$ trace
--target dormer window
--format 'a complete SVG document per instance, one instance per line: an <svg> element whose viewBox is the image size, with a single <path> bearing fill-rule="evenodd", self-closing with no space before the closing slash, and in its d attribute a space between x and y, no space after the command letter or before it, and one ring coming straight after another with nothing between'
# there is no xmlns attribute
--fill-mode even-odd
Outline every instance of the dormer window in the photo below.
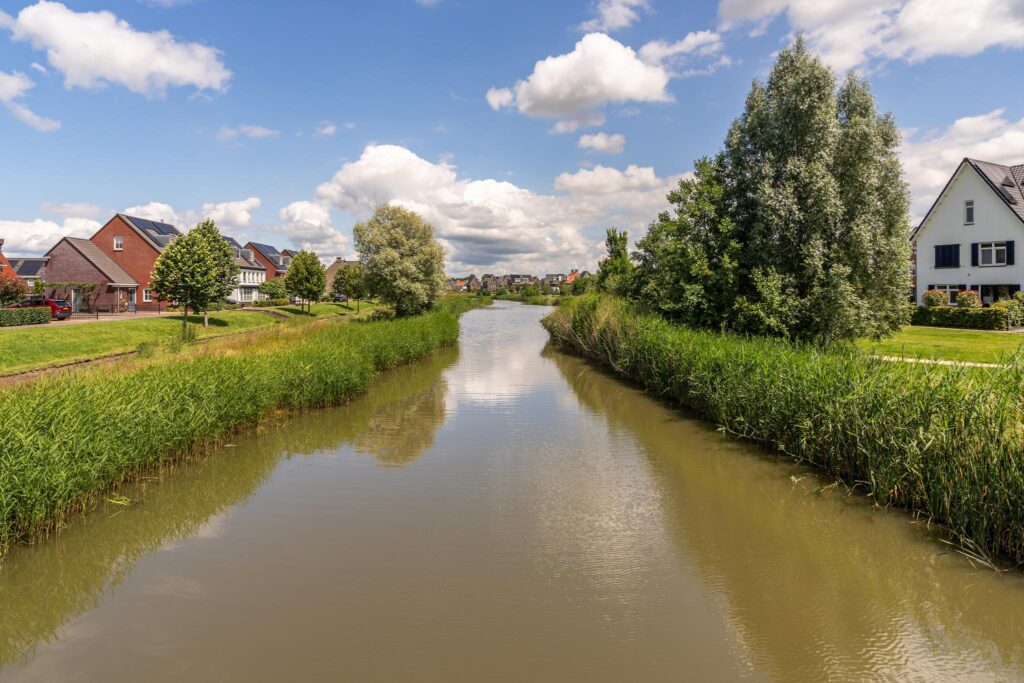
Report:
<svg viewBox="0 0 1024 683"><path fill-rule="evenodd" d="M974 225L974 200L966 200L964 203L964 225Z"/></svg>
<svg viewBox="0 0 1024 683"><path fill-rule="evenodd" d="M124 238L121 236L114 236L114 251L123 251L124 247Z"/></svg>

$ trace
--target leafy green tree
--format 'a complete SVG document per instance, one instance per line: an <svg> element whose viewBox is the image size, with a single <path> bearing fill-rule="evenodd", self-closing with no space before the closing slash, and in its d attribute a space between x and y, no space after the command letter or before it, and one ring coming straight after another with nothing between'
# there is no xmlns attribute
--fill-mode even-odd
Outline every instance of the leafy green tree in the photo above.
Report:
<svg viewBox="0 0 1024 683"><path fill-rule="evenodd" d="M285 276L285 282L286 290L293 296L301 300L306 300L306 313L311 313L311 302L319 300L326 288L326 270L315 253L307 251L301 251L293 257Z"/></svg>
<svg viewBox="0 0 1024 683"><path fill-rule="evenodd" d="M523 297L533 297L541 295L541 288L534 284L530 284L523 287L522 292Z"/></svg>
<svg viewBox="0 0 1024 683"><path fill-rule="evenodd" d="M280 278L273 278L275 279L265 281L259 285L258 291L265 296L272 299L278 299L287 297L287 291L284 280Z"/></svg>
<svg viewBox="0 0 1024 683"><path fill-rule="evenodd" d="M383 205L377 207L372 218L354 225L355 243L365 269L369 288L381 300L393 306L397 316L413 315L430 309L443 294L446 284L443 249L434 237L434 228L414 212L397 206Z"/></svg>
<svg viewBox="0 0 1024 683"><path fill-rule="evenodd" d="M628 232L620 231L613 227L607 229L606 238L607 257L599 262L596 277L598 288L615 294L627 294L631 288L633 271L634 267L628 252Z"/></svg>
<svg viewBox="0 0 1024 683"><path fill-rule="evenodd" d="M228 297L237 286L240 270L234 250L230 244L224 240L214 221L207 219L194 227L190 232L198 240L204 243L213 260L213 274L216 285L215 295L210 304L218 304ZM204 326L208 326L208 308L203 309L204 317Z"/></svg>
<svg viewBox="0 0 1024 683"><path fill-rule="evenodd" d="M44 296L46 292L46 283L41 279L36 279L33 283L31 288L33 296Z"/></svg>
<svg viewBox="0 0 1024 683"><path fill-rule="evenodd" d="M156 260L151 279L151 288L162 301L174 302L182 307L183 334L187 334L187 317L189 310L196 312L205 311L214 303L221 299L222 285L218 268L218 257L211 248L210 241L201 233L191 231L171 241Z"/></svg>
<svg viewBox="0 0 1024 683"><path fill-rule="evenodd" d="M357 305L357 314L360 309L360 300L367 295L366 279L364 267L361 263L342 266L336 273L333 283L333 294L347 297L349 301L355 300Z"/></svg>
<svg viewBox="0 0 1024 683"><path fill-rule="evenodd" d="M0 306L4 306L18 303L23 300L28 293L28 286L21 280L9 269L4 269L0 271Z"/></svg>

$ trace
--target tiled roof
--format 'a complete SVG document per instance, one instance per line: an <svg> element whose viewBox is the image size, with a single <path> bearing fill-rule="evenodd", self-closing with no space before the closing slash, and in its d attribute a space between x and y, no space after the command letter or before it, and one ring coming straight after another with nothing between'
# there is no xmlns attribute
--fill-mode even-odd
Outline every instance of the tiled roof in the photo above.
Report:
<svg viewBox="0 0 1024 683"><path fill-rule="evenodd" d="M996 193L1019 218L1024 222L1024 193L1021 182L1024 178L1024 166L1017 166L1013 167L974 159L966 159L980 173Z"/></svg>
<svg viewBox="0 0 1024 683"><path fill-rule="evenodd" d="M118 265L94 243L88 239L65 237L64 240L77 250L87 260L104 274L108 279L110 284L116 285L137 287L138 283Z"/></svg>

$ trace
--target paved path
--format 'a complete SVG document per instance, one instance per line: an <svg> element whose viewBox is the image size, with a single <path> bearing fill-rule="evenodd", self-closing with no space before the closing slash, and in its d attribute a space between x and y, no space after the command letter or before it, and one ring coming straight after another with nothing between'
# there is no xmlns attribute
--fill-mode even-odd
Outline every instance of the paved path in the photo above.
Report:
<svg viewBox="0 0 1024 683"><path fill-rule="evenodd" d="M894 356L875 356L873 357L886 361L941 365L971 367L996 368L1005 367L999 364L961 361L939 359L931 359L913 358Z"/></svg>

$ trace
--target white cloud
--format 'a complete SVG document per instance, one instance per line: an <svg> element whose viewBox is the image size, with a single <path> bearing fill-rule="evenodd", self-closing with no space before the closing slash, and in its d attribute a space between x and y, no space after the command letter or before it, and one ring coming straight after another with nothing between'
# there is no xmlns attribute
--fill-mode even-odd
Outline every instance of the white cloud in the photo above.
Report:
<svg viewBox="0 0 1024 683"><path fill-rule="evenodd" d="M32 62L30 65L31 68L39 73L43 74L47 74L48 70L42 65L37 62Z"/></svg>
<svg viewBox="0 0 1024 683"><path fill-rule="evenodd" d="M582 149L590 149L599 152L615 154L621 153L624 149L626 139L624 135L620 134L615 134L609 135L603 132L595 134L590 134L581 136L578 142L578 147Z"/></svg>
<svg viewBox="0 0 1024 683"><path fill-rule="evenodd" d="M666 62L684 56L694 55L707 56L720 52L724 46L720 33L705 30L687 34L683 39L672 43L662 40L651 41L641 47L639 54L644 61L650 64L661 65Z"/></svg>
<svg viewBox="0 0 1024 683"><path fill-rule="evenodd" d="M84 202L75 202L71 203L46 203L40 206L40 211L49 214L69 218L77 217L94 218L98 218L113 212L111 212L98 205Z"/></svg>
<svg viewBox="0 0 1024 683"><path fill-rule="evenodd" d="M349 238L334 229L329 208L321 203L306 201L296 201L283 208L279 213L279 217L283 224L272 229L285 236L293 243L299 245L301 249L315 252L323 258L347 255L349 250Z"/></svg>
<svg viewBox="0 0 1024 683"><path fill-rule="evenodd" d="M40 219L28 221L0 220L0 236L6 240L3 249L6 256L25 256L42 255L65 236L89 238L102 226L99 222L83 218L67 218L61 223Z"/></svg>
<svg viewBox="0 0 1024 683"><path fill-rule="evenodd" d="M417 211L435 227L448 256L448 265L452 272L509 271L555 272L572 267L594 267L603 250L599 239L586 237L585 230L613 225L636 229L647 225L666 205L665 194L676 185L678 177L658 178L653 170L633 166L622 172L602 167L598 175L564 174L555 182L562 194L537 194L507 181L460 178L454 166L446 162L433 163L398 145L369 145L358 160L344 164L331 180L318 186L315 197L325 205L345 211L360 219L367 217L378 203L392 202Z"/></svg>
<svg viewBox="0 0 1024 683"><path fill-rule="evenodd" d="M628 27L640 19L638 10L649 10L649 4L647 0L600 0L595 7L598 16L581 24L579 28L582 32L590 32L595 31L608 32Z"/></svg>
<svg viewBox="0 0 1024 683"><path fill-rule="evenodd" d="M584 125L594 125L601 107L608 103L643 102L667 102L673 99L666 89L670 76L662 66L644 63L632 49L601 33L591 33L580 39L571 53L546 58L536 63L532 74L511 88L490 88L486 98L492 109L515 106L520 113L535 118L557 118L563 121L555 132L570 132Z"/></svg>
<svg viewBox="0 0 1024 683"><path fill-rule="evenodd" d="M0 71L0 101L16 119L41 132L49 132L59 129L61 125L59 121L39 116L20 103L15 100L25 95L35 84L31 79L21 72L14 72L10 74Z"/></svg>
<svg viewBox="0 0 1024 683"><path fill-rule="evenodd" d="M900 153L912 198L912 219L915 224L921 220L965 156L1002 164L1024 164L1024 118L1015 121L1005 118L1005 109L998 109L985 114L957 119L943 131L924 133L917 131L904 131L904 141Z"/></svg>
<svg viewBox="0 0 1024 683"><path fill-rule="evenodd" d="M329 121L324 121L315 128L316 133L321 136L332 136L336 134L337 130L337 126Z"/></svg>
<svg viewBox="0 0 1024 683"><path fill-rule="evenodd" d="M232 140L242 137L246 137L256 139L275 138L280 136L280 131L259 125L247 124L243 124L233 127L222 127L217 134L217 138L221 140Z"/></svg>
<svg viewBox="0 0 1024 683"><path fill-rule="evenodd" d="M195 43L180 42L167 31L146 32L137 30L109 11L89 12L76 12L57 2L41 0L35 4L22 9L15 18L4 16L0 24L10 29L15 39L30 42L35 49L45 50L49 64L63 74L66 87L99 88L111 84L119 84L134 92L149 96L162 96L169 87L191 86L199 90L224 91L232 75L221 60L221 53L214 48Z"/></svg>
<svg viewBox="0 0 1024 683"><path fill-rule="evenodd" d="M127 207L122 213L136 217L170 224L179 227L191 228L191 225L186 225L182 218L176 213L171 205L159 202L150 202L146 204Z"/></svg>
<svg viewBox="0 0 1024 683"><path fill-rule="evenodd" d="M218 226L226 228L246 228L252 226L252 212L260 208L261 200L257 197L250 197L244 200L215 203L204 203L200 212L199 220L212 219Z"/></svg>
<svg viewBox="0 0 1024 683"><path fill-rule="evenodd" d="M970 56L992 47L1017 48L1024 47L1024 6L1017 0L794 0L720 0L719 15L724 30L753 21L756 25L754 33L762 32L769 22L784 15L792 29L805 33L812 48L837 70L844 71L873 62L900 59L915 62L939 55Z"/></svg>

